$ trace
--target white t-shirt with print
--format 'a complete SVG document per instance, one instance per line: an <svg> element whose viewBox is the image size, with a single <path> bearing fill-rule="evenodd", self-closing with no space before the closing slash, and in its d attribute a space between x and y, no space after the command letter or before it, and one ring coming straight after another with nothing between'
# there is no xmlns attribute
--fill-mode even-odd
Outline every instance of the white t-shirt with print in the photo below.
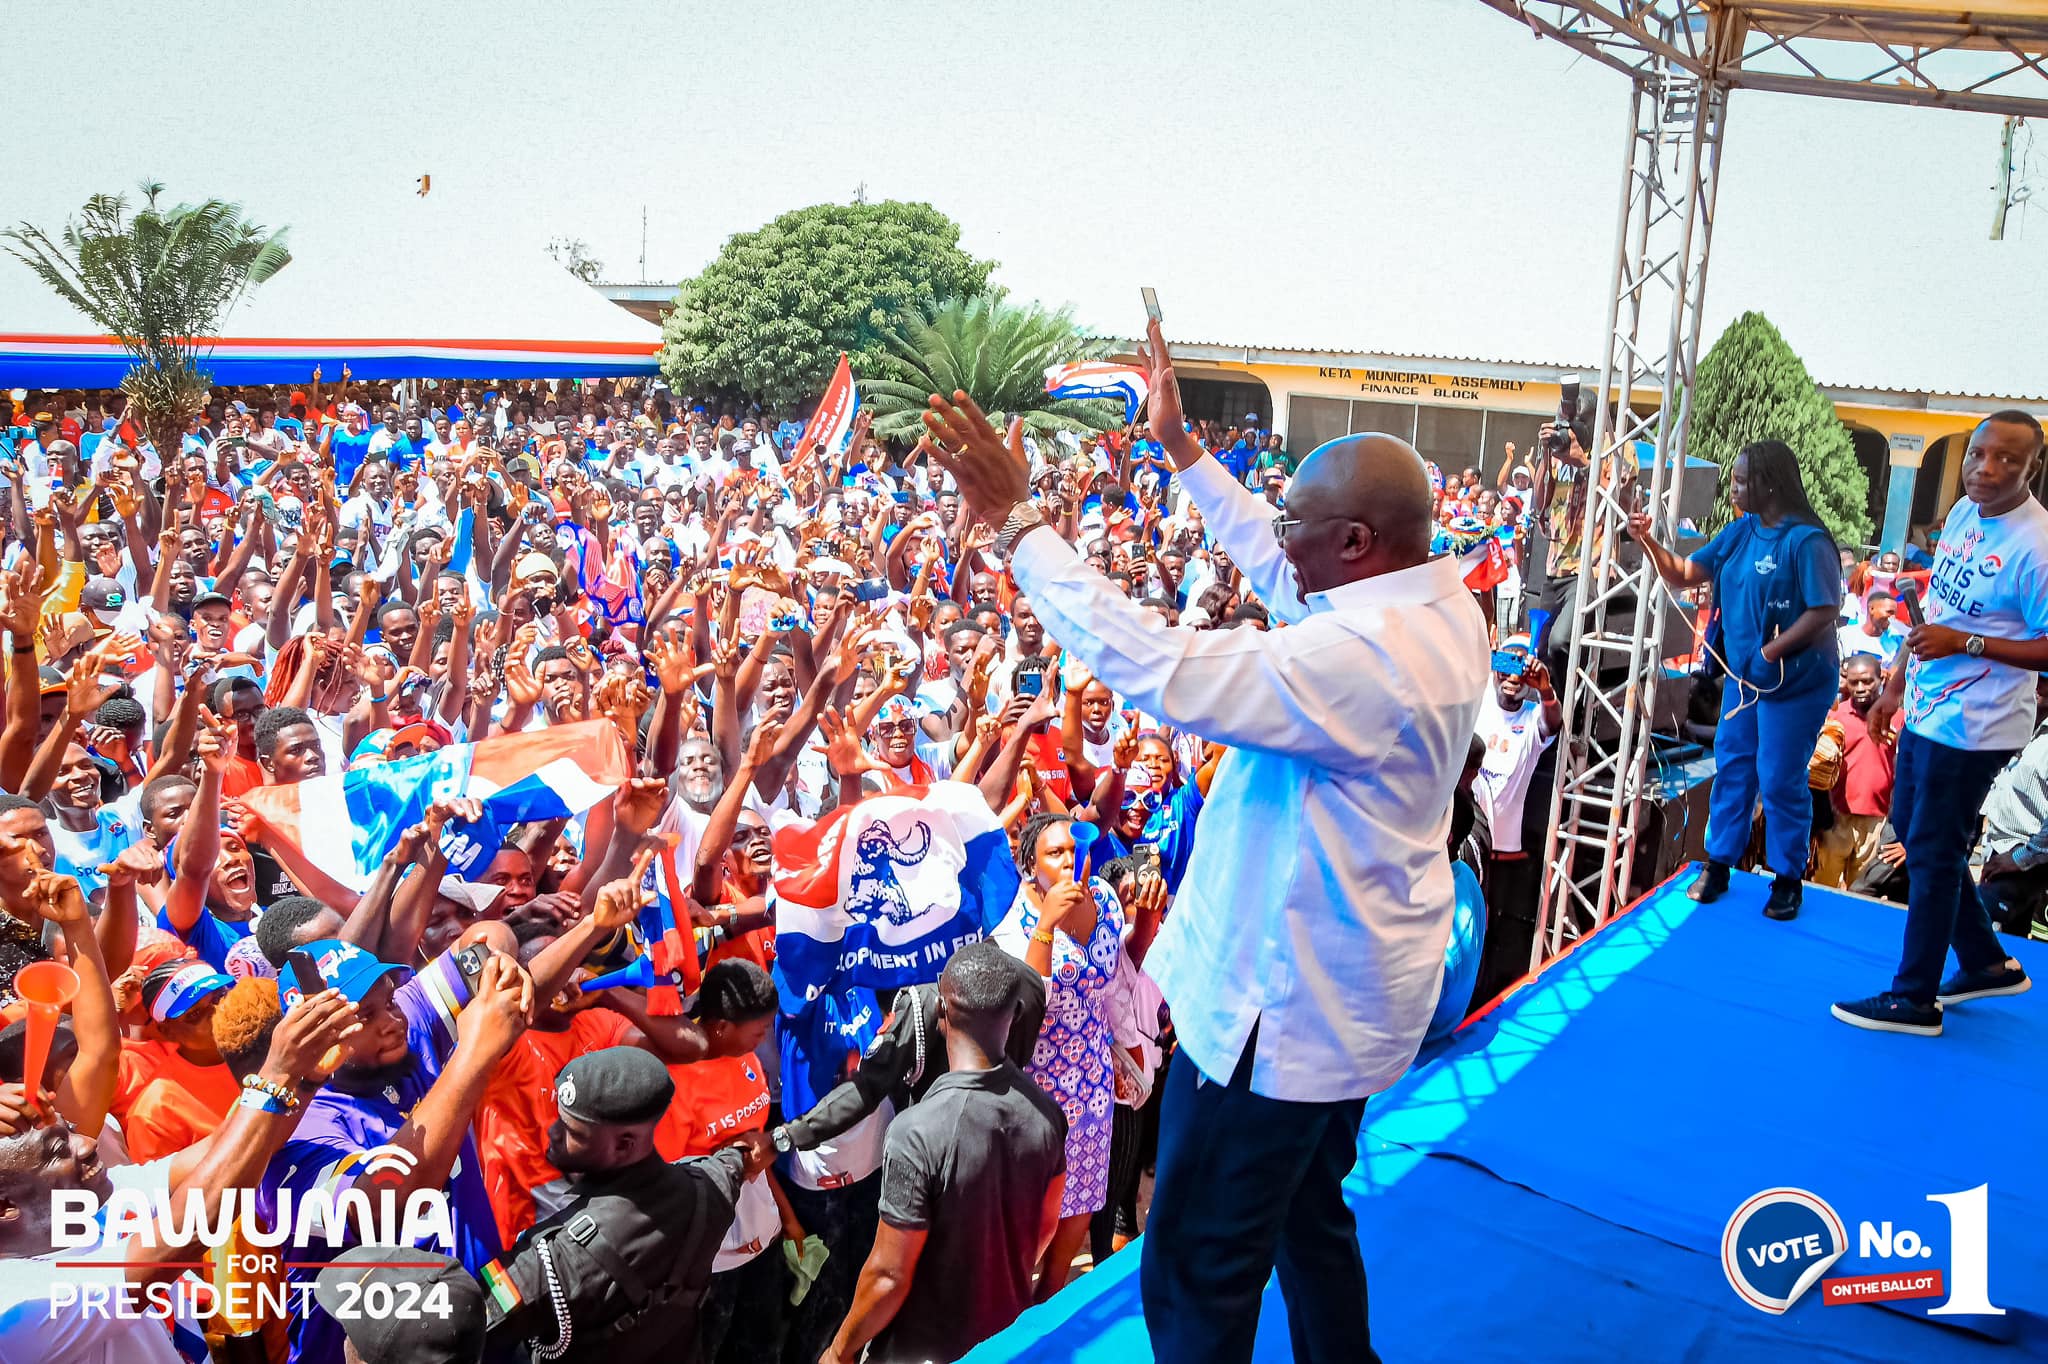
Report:
<svg viewBox="0 0 2048 1364"><path fill-rule="evenodd" d="M1957 502L1941 534L1924 609L1928 623L1995 638L2030 640L2048 635L2048 510L2032 497L2002 517L1982 518L1973 500ZM2034 731L2035 673L1961 652L1942 658L1910 663L1903 712L1905 728L1925 739L1959 749L1981 751L2020 750Z"/></svg>
<svg viewBox="0 0 2048 1364"><path fill-rule="evenodd" d="M1486 790L1495 853L1521 853L1523 811L1537 762L1556 737L1542 735L1540 702L1531 698L1515 711L1504 710L1495 698L1489 698L1482 706L1475 730L1487 748L1479 780Z"/></svg>

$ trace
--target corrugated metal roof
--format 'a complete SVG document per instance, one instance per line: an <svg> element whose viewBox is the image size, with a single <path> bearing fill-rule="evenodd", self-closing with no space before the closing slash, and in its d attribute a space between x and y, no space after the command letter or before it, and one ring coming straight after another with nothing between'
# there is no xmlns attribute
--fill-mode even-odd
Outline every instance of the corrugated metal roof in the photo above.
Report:
<svg viewBox="0 0 2048 1364"><path fill-rule="evenodd" d="M1480 364L1555 370L1559 373L1597 374L1600 365L1592 361L1542 360L1502 355L1434 354L1419 350L1394 347L1362 350L1353 347L1282 345L1233 341L1169 338L1173 346L1286 355L1322 355L1352 358L1395 358L1446 364ZM1977 404L2013 403L2024 404L2048 404L2048 388L2038 392L2012 391L2005 392L1929 387L1904 387L1892 384L1845 380L1818 375L1815 382L1832 395L1858 392L1896 395ZM1138 338L1114 337L1116 345L1134 346Z"/></svg>

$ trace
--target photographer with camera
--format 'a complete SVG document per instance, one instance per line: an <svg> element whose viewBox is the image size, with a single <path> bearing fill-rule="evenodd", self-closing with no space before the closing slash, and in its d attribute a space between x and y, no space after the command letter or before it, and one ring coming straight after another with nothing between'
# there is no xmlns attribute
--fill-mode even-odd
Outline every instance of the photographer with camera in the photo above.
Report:
<svg viewBox="0 0 2048 1364"><path fill-rule="evenodd" d="M1599 553L1598 540L1588 546L1586 524L1593 469L1591 454L1597 415L1598 392L1581 388L1577 376L1564 376L1557 418L1541 428L1533 465L1534 530L1526 560L1524 594L1529 606L1528 630L1533 652L1556 678L1564 676L1572 632L1569 620L1577 606L1580 566L1585 552ZM1637 472L1632 456L1613 459L1600 475L1605 484L1634 484ZM1567 623L1562 634L1553 629L1561 620Z"/></svg>

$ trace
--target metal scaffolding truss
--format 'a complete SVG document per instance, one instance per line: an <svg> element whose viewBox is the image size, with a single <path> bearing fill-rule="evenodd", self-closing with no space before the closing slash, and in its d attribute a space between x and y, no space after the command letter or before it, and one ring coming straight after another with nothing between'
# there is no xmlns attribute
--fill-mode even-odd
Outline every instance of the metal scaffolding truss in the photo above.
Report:
<svg viewBox="0 0 2048 1364"><path fill-rule="evenodd" d="M1619 211L1593 451L1576 600L1552 629L1571 631L1561 696L1564 715L1532 970L1613 915L1629 887L1649 751L1654 692L1662 677L1663 621L1653 567L1628 551L1625 523L1641 497L1664 541L1671 539L1684 451L1729 94L1744 88L2016 115L2048 115L2048 1L1988 0L1967 11L1910 0L1867 0L1864 4L1687 0L1613 0L1607 4L1544 0L1484 0L1492 7L1630 78L1630 135ZM1649 390L1661 395L1653 414L1636 413L1629 398ZM1637 442L1649 442L1655 454L1638 478Z"/></svg>
<svg viewBox="0 0 2048 1364"><path fill-rule="evenodd" d="M1830 3L1826 0L1614 0L1610 3L1572 3L1568 0L1483 0L1492 7L1630 77L1677 71L1733 89L1754 89L2025 116L2048 110L2048 7L2035 0L1985 0L1967 8L1901 0Z"/></svg>
<svg viewBox="0 0 2048 1364"><path fill-rule="evenodd" d="M1661 677L1662 613L1653 597L1653 568L1629 550L1625 526L1642 491L1669 535L1693 376L1727 100L1727 89L1660 60L1631 83L1628 163L1619 212L1617 253L1608 303L1608 338L1600 380L1577 593L1569 614L1552 628L1571 631L1563 699L1564 720L1533 967L1612 914L1632 869L1635 821L1649 750L1653 692ZM1648 416L1634 412L1627 398L1649 388L1662 396ZM1645 487L1638 477L1638 441L1656 449Z"/></svg>

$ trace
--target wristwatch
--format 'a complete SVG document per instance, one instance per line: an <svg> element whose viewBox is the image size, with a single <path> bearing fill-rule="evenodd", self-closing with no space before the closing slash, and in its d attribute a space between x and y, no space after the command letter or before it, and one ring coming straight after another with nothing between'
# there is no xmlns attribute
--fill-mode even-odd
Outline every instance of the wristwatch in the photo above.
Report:
<svg viewBox="0 0 2048 1364"><path fill-rule="evenodd" d="M778 1153L787 1154L793 1150L793 1143L786 1124L779 1124L769 1132L772 1144Z"/></svg>
<svg viewBox="0 0 2048 1364"><path fill-rule="evenodd" d="M1972 634L1967 637L1964 644L1964 653L1973 658L1983 657L1987 642L1983 636Z"/></svg>
<svg viewBox="0 0 2048 1364"><path fill-rule="evenodd" d="M1032 528L1046 524L1045 517L1035 503L1027 498L1013 505L1008 516L1000 528L991 546L991 550L997 557L1007 559L1015 542Z"/></svg>

